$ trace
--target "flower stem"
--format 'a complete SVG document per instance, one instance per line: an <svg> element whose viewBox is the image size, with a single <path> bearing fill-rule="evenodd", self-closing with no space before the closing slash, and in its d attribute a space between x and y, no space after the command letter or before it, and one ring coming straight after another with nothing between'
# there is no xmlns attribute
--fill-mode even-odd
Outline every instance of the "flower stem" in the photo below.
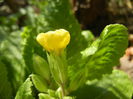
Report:
<svg viewBox="0 0 133 99"><path fill-rule="evenodd" d="M65 95L65 90L63 82L61 85L62 95L62 99L63 99L63 98Z"/></svg>

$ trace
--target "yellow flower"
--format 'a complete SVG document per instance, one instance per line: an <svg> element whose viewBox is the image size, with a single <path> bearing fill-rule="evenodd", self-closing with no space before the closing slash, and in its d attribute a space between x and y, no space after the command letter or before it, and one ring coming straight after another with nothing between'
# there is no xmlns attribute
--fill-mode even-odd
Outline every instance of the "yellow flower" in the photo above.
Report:
<svg viewBox="0 0 133 99"><path fill-rule="evenodd" d="M63 29L61 29L54 31L50 31L46 33L42 33L38 34L37 38L36 38L40 45L42 45L46 51L47 50L49 52L54 52L58 54L64 49L65 49L68 44L69 44L70 40L70 36L69 32Z"/></svg>

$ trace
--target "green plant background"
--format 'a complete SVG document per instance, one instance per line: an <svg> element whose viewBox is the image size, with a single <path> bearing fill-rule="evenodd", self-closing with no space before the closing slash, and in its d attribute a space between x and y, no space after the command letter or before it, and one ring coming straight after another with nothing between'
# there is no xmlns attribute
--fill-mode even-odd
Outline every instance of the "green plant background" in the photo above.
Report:
<svg viewBox="0 0 133 99"><path fill-rule="evenodd" d="M20 10L19 12L7 18L3 17L0 17L1 24L0 27L0 99L46 99L46 95L44 98L44 93L47 93L45 89L49 89L56 90L58 87L55 82L50 76L45 50L37 43L35 39L38 33L63 28L69 31L71 35L71 41L67 48L67 54L69 85L68 89L70 90L69 96L77 97L75 99L131 99L133 91L133 84L129 77L123 72L118 70L113 70L113 66L118 65L119 63L119 58L123 55L126 48L128 44L128 36L127 29L125 26L117 24L112 24L105 27L98 39L94 41L94 35L89 31L82 31L79 24L74 16L70 5L69 0L47 0L38 2L33 0L28 2L40 9L40 13L35 13L34 9L30 6ZM24 22L25 25L20 29L16 23L18 18L24 14L27 18ZM57 98L53 98L49 90L48 94L47 99L59 99ZM50 81L50 87L46 84Z"/></svg>

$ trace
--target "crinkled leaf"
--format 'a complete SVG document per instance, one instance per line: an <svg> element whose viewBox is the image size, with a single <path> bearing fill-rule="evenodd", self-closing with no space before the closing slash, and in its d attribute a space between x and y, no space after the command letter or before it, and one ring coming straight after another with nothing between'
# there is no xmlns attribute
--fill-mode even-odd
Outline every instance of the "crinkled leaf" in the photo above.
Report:
<svg viewBox="0 0 133 99"><path fill-rule="evenodd" d="M8 76L10 81L11 81L12 86L14 94L15 94L15 93L18 88L18 86L22 84L24 79L25 73L25 68L21 53L21 46L20 39L21 41L20 35L20 31L15 31L17 32L11 32L9 36L8 34L8 38L7 36L6 39L2 41L2 43L0 45L0 52L2 61L5 65L7 68L7 70L9 74Z"/></svg>
<svg viewBox="0 0 133 99"><path fill-rule="evenodd" d="M33 96L33 85L31 80L30 79L29 77L21 86L18 91L16 95L15 99L35 99Z"/></svg>
<svg viewBox="0 0 133 99"><path fill-rule="evenodd" d="M132 98L133 88L133 84L130 78L123 72L118 70L114 70L112 74L108 75L107 74L103 76L104 77L100 80L88 81L85 86L79 89L73 93L76 97L76 99L130 99Z"/></svg>
<svg viewBox="0 0 133 99"><path fill-rule="evenodd" d="M117 65L117 64L119 61L119 59L123 54L127 46L128 42L128 37L127 28L122 25L116 24L111 24L113 25L108 25L103 31L100 38L99 38L90 45L91 46L85 49L86 50L81 51L81 54L76 54L74 58L73 57L69 60L68 61L70 66L69 67L69 76L71 84L70 85L70 89L75 89L76 87L72 85L78 85L77 88L81 86L82 86L83 82L80 85L76 79L80 79L78 80L81 81L85 81L85 78L86 72L89 72L87 73L88 77L86 78L91 79L100 78L103 74L107 73L111 73L112 69L113 66ZM76 63L74 64L73 65L73 60ZM86 70L87 68L87 71Z"/></svg>
<svg viewBox="0 0 133 99"><path fill-rule="evenodd" d="M88 59L94 54L96 54L94 53L98 50L99 42L100 44L100 39L98 39L92 43L89 47L82 51L80 52L82 53L77 54L68 60L68 62L70 66L68 68L68 73L70 80L69 91L71 91L75 90L83 85L85 83L88 73L87 75L88 71L87 73L87 67L85 67L85 65L87 61L87 59Z"/></svg>
<svg viewBox="0 0 133 99"><path fill-rule="evenodd" d="M118 64L119 60L119 58L123 55L126 48L127 48L128 42L128 35L127 28L125 26L118 24L111 24L113 25L109 25L105 27L100 37L101 40L99 44L98 49L95 54L90 57L89 57L87 65L86 65L88 69L88 79L92 79L101 77L103 73L104 74L107 73L111 73L112 69L112 67Z"/></svg>
<svg viewBox="0 0 133 99"><path fill-rule="evenodd" d="M8 74L5 66L1 61L0 59L0 99L11 99L12 97L12 88L9 80L8 79L8 75L7 77Z"/></svg>

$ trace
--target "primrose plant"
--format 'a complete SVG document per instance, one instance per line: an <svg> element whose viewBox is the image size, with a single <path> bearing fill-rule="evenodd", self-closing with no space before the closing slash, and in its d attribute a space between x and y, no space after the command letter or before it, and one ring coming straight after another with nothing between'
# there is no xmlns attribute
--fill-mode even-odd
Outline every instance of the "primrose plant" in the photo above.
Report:
<svg viewBox="0 0 133 99"><path fill-rule="evenodd" d="M133 91L133 86L131 81L127 75L123 72L118 70L113 70L113 66L118 65L119 63L119 58L123 55L126 48L128 44L128 34L127 29L125 26L118 24L112 24L105 27L101 34L99 38L94 41L92 36L90 36L90 32L84 31L84 35L88 42L88 47L83 50L77 53L75 48L75 53L73 56L66 54L70 51L69 44L71 44L72 39L69 32L64 29L59 29L54 31L50 31L45 33L39 33L36 37L37 44L42 46L42 48L48 57L45 59L38 55L33 55L33 66L34 72L27 79L19 89L15 98L16 99L131 99ZM75 46L77 42L76 41Z"/></svg>
<svg viewBox="0 0 133 99"><path fill-rule="evenodd" d="M42 45L47 52L47 54L50 70L53 77L56 83L59 85L61 92L60 98L63 99L64 95L65 97L67 93L66 90L67 85L66 87L68 77L67 72L67 63L65 51L66 46L69 44L70 40L70 36L69 32L63 29L59 29L61 30L51 31L50 31L46 33L41 33L37 36L37 40L40 44L41 45Z"/></svg>

